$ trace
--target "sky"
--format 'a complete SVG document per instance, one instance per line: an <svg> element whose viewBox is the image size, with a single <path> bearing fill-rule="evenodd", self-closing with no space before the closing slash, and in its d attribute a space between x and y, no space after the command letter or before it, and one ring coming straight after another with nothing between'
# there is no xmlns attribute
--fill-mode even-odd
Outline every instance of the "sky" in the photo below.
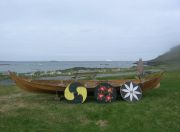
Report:
<svg viewBox="0 0 180 132"><path fill-rule="evenodd" d="M143 60L150 60L167 51L172 47L180 43L180 0L0 0L0 61L48 61L52 60L63 61L128 61L134 61L143 58Z"/></svg>

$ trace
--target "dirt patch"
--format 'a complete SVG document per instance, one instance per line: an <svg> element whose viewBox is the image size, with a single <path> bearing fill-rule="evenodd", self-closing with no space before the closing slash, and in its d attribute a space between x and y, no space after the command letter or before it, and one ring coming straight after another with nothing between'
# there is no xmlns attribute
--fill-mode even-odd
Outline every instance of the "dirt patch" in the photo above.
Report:
<svg viewBox="0 0 180 132"><path fill-rule="evenodd" d="M0 113L4 113L6 112L15 110L21 108L30 108L28 109L33 108L44 109L44 106L40 105L38 104L40 103L32 102L34 103L26 101L20 98L18 98L22 96L19 94L16 95L10 96L4 96L0 98L0 105L1 103L0 108Z"/></svg>
<svg viewBox="0 0 180 132"><path fill-rule="evenodd" d="M0 110L2 113L10 111L16 109L24 107L26 107L26 105L22 102L7 102L7 104L1 106Z"/></svg>
<svg viewBox="0 0 180 132"><path fill-rule="evenodd" d="M8 95L0 96L0 100L6 100L13 99L19 97L23 96L22 95L22 93L18 93L16 94L12 94Z"/></svg>
<svg viewBox="0 0 180 132"><path fill-rule="evenodd" d="M92 122L91 120L87 119L88 118L84 116L80 116L82 117L78 117L80 118L78 119L82 125L86 125Z"/></svg>
<svg viewBox="0 0 180 132"><path fill-rule="evenodd" d="M0 108L0 114L4 113L3 112Z"/></svg>
<svg viewBox="0 0 180 132"><path fill-rule="evenodd" d="M106 120L100 120L96 122L96 125L100 127L106 127L108 125L108 121Z"/></svg>

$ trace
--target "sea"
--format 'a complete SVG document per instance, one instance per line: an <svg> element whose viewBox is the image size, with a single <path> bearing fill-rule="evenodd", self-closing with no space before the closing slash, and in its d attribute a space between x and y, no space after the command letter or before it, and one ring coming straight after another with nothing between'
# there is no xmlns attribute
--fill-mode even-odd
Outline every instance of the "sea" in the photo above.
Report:
<svg viewBox="0 0 180 132"><path fill-rule="evenodd" d="M1 73L9 71L11 71L19 73L26 73L40 71L49 71L62 70L71 68L76 67L96 68L129 68L135 65L133 61L0 61L0 71Z"/></svg>

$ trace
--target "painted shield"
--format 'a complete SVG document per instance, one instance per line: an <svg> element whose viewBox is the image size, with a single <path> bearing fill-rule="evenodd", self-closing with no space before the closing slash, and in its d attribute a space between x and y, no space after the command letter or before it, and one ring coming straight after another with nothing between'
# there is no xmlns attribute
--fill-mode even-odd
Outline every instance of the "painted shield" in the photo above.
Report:
<svg viewBox="0 0 180 132"><path fill-rule="evenodd" d="M139 101L142 97L142 91L140 87L136 84L132 82L126 82L125 84L121 86L120 91L121 97L125 100L130 102L134 102Z"/></svg>
<svg viewBox="0 0 180 132"><path fill-rule="evenodd" d="M102 103L109 103L115 101L117 97L117 93L115 88L112 88L114 87L107 83L100 83L97 87L96 85L95 92L95 100L96 98L97 102Z"/></svg>
<svg viewBox="0 0 180 132"><path fill-rule="evenodd" d="M73 103L82 103L86 100L87 96L87 89L84 87L78 82L76 82L69 84L66 88L64 94L65 98Z"/></svg>

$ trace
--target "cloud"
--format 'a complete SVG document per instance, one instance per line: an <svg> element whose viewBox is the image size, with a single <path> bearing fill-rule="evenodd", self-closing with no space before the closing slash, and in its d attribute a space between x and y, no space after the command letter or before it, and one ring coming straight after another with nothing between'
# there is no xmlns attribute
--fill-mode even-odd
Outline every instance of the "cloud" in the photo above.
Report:
<svg viewBox="0 0 180 132"><path fill-rule="evenodd" d="M107 0L93 0L89 1L79 0L76 1L72 0L33 0L29 1L19 0L14 1L12 0L0 1L0 60L54 60L54 58L58 60L104 60L108 59L113 60L137 60L138 58L151 59L166 51L173 46L180 43L180 29L179 25L180 21L180 10L179 6L180 4L179 0L152 0L146 1L142 0L126 1L115 0L111 1Z"/></svg>

